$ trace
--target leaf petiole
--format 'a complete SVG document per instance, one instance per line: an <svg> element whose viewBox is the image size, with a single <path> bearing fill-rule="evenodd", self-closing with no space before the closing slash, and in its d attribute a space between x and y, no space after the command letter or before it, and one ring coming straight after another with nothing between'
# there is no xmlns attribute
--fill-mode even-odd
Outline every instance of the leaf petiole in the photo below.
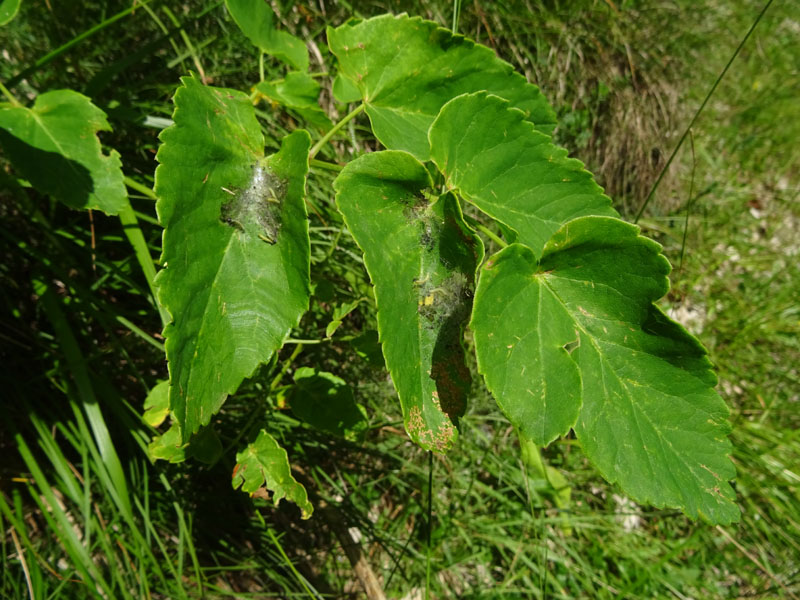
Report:
<svg viewBox="0 0 800 600"><path fill-rule="evenodd" d="M23 106L16 97L0 82L0 92L8 99L10 103L16 107Z"/></svg>
<svg viewBox="0 0 800 600"><path fill-rule="evenodd" d="M309 160L313 159L325 144L340 130L350 121L363 111L366 107L362 102L361 104L345 116L330 129L311 149L309 153Z"/></svg>
<svg viewBox="0 0 800 600"><path fill-rule="evenodd" d="M465 215L464 217L470 227L483 233L502 248L508 247L508 243L501 238L481 223L473 218L469 217Z"/></svg>

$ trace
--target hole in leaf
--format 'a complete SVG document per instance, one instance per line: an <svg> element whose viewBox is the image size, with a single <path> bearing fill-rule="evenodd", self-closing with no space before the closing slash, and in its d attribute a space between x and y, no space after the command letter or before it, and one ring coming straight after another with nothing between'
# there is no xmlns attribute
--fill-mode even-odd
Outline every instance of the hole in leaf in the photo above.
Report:
<svg viewBox="0 0 800 600"><path fill-rule="evenodd" d="M577 336L575 340L564 344L563 349L567 351L568 354L572 354L574 350L580 347L580 338Z"/></svg>

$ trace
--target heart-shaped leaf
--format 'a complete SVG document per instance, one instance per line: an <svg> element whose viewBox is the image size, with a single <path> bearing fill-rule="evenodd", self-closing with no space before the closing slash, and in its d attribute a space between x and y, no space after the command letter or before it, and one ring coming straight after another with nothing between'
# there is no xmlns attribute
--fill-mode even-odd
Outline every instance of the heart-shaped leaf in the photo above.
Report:
<svg viewBox="0 0 800 600"><path fill-rule="evenodd" d="M735 474L729 455L727 407L712 387L717 383L704 349L687 331L667 318L653 303L667 292L669 265L658 244L639 235L638 227L607 217L583 217L564 225L546 245L539 261L527 247L514 243L488 260L480 276L472 321L480 371L508 418L528 437L542 446L568 430L576 416L575 431L587 455L608 481L618 482L628 495L640 502L679 508L693 518L701 517L716 524L737 521L739 514L729 482Z"/></svg>

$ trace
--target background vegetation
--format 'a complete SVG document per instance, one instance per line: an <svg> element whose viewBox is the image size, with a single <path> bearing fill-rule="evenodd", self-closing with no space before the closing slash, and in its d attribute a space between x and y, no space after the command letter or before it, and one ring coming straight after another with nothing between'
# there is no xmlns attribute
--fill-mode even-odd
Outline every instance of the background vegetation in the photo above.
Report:
<svg viewBox="0 0 800 600"><path fill-rule="evenodd" d="M74 212L39 195L0 161L0 296L0 357L4 418L0 438L0 598L380 598L362 586L373 577L388 598L421 599L428 579L432 598L574 598L578 597L793 598L800 596L800 327L798 247L800 182L800 14L789 0L775 0L712 97L639 223L661 242L675 267L667 308L708 346L720 377L720 391L731 406L741 524L713 528L668 511L637 506L603 481L567 438L542 453L564 482L519 448L515 434L478 383L457 446L447 457L429 456L409 442L375 342L373 305L358 251L332 206L329 173L315 170L309 180L315 288L312 308L293 337L314 342L290 344L228 403L216 422L225 452L217 463L152 464L143 449L154 432L140 420L145 395L167 373L160 345L160 320L119 219ZM560 115L557 137L597 175L624 214L633 219L692 116L764 4L750 1L512 0L460 5L459 31L489 46L540 86ZM258 80L259 60L221 4L210 0L140 4L112 23L108 18L131 7L130 1L30 2L0 34L0 79L23 101L49 89L71 88L83 92L108 113L114 130L102 142L120 152L136 213L154 259L161 239L151 192L159 130L168 124L178 77L194 69L210 84L247 90ZM257 432L255 417L264 412L319 508L312 521L301 521L296 507L236 492L228 484L236 451ZM364 443L347 442L308 427L284 407L295 369L304 365L326 368L351 383L371 422ZM451 26L452 2L421 0L414 2L304 2L282 7L283 25L311 43L313 72L326 69L325 27L355 16L405 10ZM331 161L376 148L358 120L325 151ZM261 104L259 116L270 144L298 124L292 115ZM324 331L340 305L359 301L329 342ZM323 77L322 107L337 117L328 79ZM49 51L79 40L44 63ZM105 423L111 439L93 436ZM267 80L280 69L267 61Z"/></svg>

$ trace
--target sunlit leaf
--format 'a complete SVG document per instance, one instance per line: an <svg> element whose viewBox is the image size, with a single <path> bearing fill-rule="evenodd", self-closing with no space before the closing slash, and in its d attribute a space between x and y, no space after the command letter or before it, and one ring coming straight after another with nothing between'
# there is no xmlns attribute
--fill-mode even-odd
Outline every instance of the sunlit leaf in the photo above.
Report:
<svg viewBox="0 0 800 600"><path fill-rule="evenodd" d="M145 399L143 419L146 423L152 427L157 427L163 423L169 413L169 381L159 381L150 391Z"/></svg>
<svg viewBox="0 0 800 600"><path fill-rule="evenodd" d="M284 79L270 82L263 81L256 85L256 90L272 103L286 107L294 111L307 122L317 128L326 130L332 127L332 123L318 103L320 87L317 81L305 72L289 72Z"/></svg>
<svg viewBox="0 0 800 600"><path fill-rule="evenodd" d="M522 113L497 96L478 93L458 97L445 106L430 129L431 157L445 176L449 185L487 214L514 230L518 234L517 241L526 245L539 255L545 243L562 224L576 217L587 215L616 216L610 201L579 161L568 158L566 150L552 143L551 138L535 130Z"/></svg>
<svg viewBox="0 0 800 600"><path fill-rule="evenodd" d="M204 427L192 437L190 443L184 444L181 438L181 431L178 423L172 422L166 432L153 438L148 446L148 455L153 461L160 460L165 460L172 463L179 463L192 458L207 464L213 464L219 459L223 450L219 438L211 427Z"/></svg>
<svg viewBox="0 0 800 600"><path fill-rule="evenodd" d="M226 5L235 22L252 44L264 52L273 56L299 70L306 71L309 64L308 51L304 42L287 32L278 30L275 23L276 16L267 0L225 0Z"/></svg>
<svg viewBox="0 0 800 600"><path fill-rule="evenodd" d="M175 97L174 125L162 132L156 177L157 209L163 227L163 268L157 279L160 299L174 320L165 330L167 356L170 373L170 409L181 426L184 441L206 423L241 382L277 350L307 308L309 297L309 245L307 217L303 198L310 140L306 131L296 131L284 139L279 153L264 158L262 134L248 96L237 91L202 86L195 78L185 78Z"/></svg>
<svg viewBox="0 0 800 600"><path fill-rule="evenodd" d="M21 5L21 0L3 0L0 3L0 26L4 26L10 22L16 17Z"/></svg>
<svg viewBox="0 0 800 600"><path fill-rule="evenodd" d="M507 63L499 59L492 50L428 21L403 15L383 15L363 21L351 21L337 28L328 28L328 43L339 62L340 74L348 78L359 88L376 137L389 149L406 150L422 160L429 159L428 129L441 108L448 101L461 94L485 90L509 100L513 106L521 110L524 117L545 133L551 133L555 125L555 114L537 87L529 83Z"/></svg>
<svg viewBox="0 0 800 600"><path fill-rule="evenodd" d="M445 452L455 439L457 419L463 414L471 380L462 345L463 329L471 310L476 267L483 255L482 243L464 224L459 205L453 196L446 195L431 203L425 194L432 184L427 169L412 156L404 152L386 151L366 155L350 163L335 181L337 204L354 238L363 251L366 266L375 288L378 311L378 326L385 358L400 399L408 434L424 448Z"/></svg>
<svg viewBox="0 0 800 600"><path fill-rule="evenodd" d="M671 321L652 303L667 293L669 265L658 244L640 236L637 227L610 217L585 217L566 224L549 240L539 261L526 246L512 244L487 261L479 280L472 322L480 370L503 411L525 436L542 446L573 426L585 452L607 480L618 483L636 501L662 507L679 508L691 517L724 524L738 519L739 513L729 481L735 474L729 455L727 407L712 387L717 383L702 345L680 326Z"/></svg>

